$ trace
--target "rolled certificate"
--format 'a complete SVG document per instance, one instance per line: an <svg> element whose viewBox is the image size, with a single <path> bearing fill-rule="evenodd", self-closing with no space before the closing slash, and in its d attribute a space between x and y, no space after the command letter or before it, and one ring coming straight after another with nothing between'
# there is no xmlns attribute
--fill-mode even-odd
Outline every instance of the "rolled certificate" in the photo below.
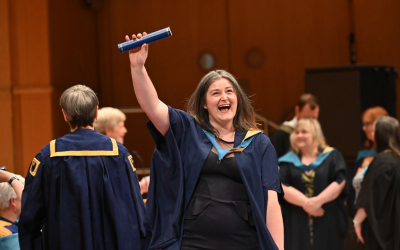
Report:
<svg viewBox="0 0 400 250"><path fill-rule="evenodd" d="M141 46L146 43L147 44L172 36L172 33L169 27L158 31L148 34L140 39L127 41L117 45L120 52L121 53L125 52L130 50Z"/></svg>

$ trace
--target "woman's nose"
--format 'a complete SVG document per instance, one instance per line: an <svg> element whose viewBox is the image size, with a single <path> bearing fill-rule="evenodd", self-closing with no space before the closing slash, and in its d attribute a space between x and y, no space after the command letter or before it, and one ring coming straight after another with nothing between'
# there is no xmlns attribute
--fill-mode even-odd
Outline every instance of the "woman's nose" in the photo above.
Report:
<svg viewBox="0 0 400 250"><path fill-rule="evenodd" d="M225 100L226 98L227 100L227 95L224 91L221 96L221 99Z"/></svg>

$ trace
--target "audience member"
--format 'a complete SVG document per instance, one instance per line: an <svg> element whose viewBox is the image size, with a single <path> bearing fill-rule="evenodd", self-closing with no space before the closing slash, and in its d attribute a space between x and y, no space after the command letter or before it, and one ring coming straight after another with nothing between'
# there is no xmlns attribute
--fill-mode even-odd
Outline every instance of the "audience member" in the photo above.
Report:
<svg viewBox="0 0 400 250"><path fill-rule="evenodd" d="M98 112L98 100L96 94L88 87L81 85L76 85L65 90L60 99L60 103L65 121L69 124L71 132L64 136L52 141L41 150L32 161L26 179L26 183L22 198L22 209L19 224L19 237L21 250L42 249L83 249L87 250L102 249L147 249L145 242L148 235L145 219L145 208L140 192L132 157L124 146L115 140L94 131L93 124Z"/></svg>
<svg viewBox="0 0 400 250"><path fill-rule="evenodd" d="M122 144L124 143L124 137L127 132L125 125L126 115L118 109L109 107L105 107L98 110L98 116L94 124L94 129L98 132L105 135L118 141Z"/></svg>
<svg viewBox="0 0 400 250"><path fill-rule="evenodd" d="M343 241L347 227L347 219L344 204L344 198L341 194L345 185L346 167L343 157L338 150L327 146L319 122L314 119L302 119L298 121L294 131L291 135L291 144L293 151L286 154L278 160L280 168L280 176L285 195L286 202L285 206L284 228L285 232L285 250L292 250L321 249L328 250L338 250L342 248Z"/></svg>
<svg viewBox="0 0 400 250"><path fill-rule="evenodd" d="M355 230L358 237L362 244L362 249L375 250L389 250L400 249L400 211L400 133L399 122L394 118L385 116L377 119L375 123L375 133L372 128L372 134L374 134L376 148L378 153L374 158L365 174L361 189L356 204L358 209L353 221Z"/></svg>
<svg viewBox="0 0 400 250"><path fill-rule="evenodd" d="M144 64L148 55L148 44L139 48L129 51L132 81L138 102L149 118L148 128L156 143L156 147L153 155L150 187L147 203L148 216L154 229L150 249L255 249L272 250L283 249L283 224L277 194L282 193L280 183L275 151L267 136L257 129L254 112L249 100L234 77L224 70L211 71L203 77L188 102L187 108L188 113L168 106L159 100L157 93L148 75ZM131 39L142 38L140 33L137 38L134 34Z"/></svg>
<svg viewBox="0 0 400 250"><path fill-rule="evenodd" d="M17 222L21 212L21 196L25 179L21 176L12 174L12 173L4 171L0 171L0 237L6 236L11 234L18 233L18 229Z"/></svg>
<svg viewBox="0 0 400 250"><path fill-rule="evenodd" d="M270 137L271 142L275 148L278 158L290 151L290 135L293 131L296 125L297 121L303 118L311 118L318 119L319 113L319 108L317 98L311 94L306 93L306 94L301 95L297 105L295 107L295 114L294 118L290 121L284 122Z"/></svg>
<svg viewBox="0 0 400 250"><path fill-rule="evenodd" d="M373 131L373 126L376 119L382 116L389 116L386 110L379 106L366 109L361 116L362 124L362 128L365 134L366 139L360 150L357 155L353 172L348 174L348 186L347 209L348 213L351 218L355 216L355 211L354 204L359 192L364 175L376 152L376 148Z"/></svg>

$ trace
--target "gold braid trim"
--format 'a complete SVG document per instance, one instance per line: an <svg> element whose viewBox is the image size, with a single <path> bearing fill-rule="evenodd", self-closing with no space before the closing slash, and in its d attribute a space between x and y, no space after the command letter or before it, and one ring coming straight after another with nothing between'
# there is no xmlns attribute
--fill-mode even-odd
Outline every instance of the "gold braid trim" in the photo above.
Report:
<svg viewBox="0 0 400 250"><path fill-rule="evenodd" d="M68 151L56 152L55 143L56 145L56 140L52 140L50 143L50 157L67 156L118 156L119 152L117 144L115 140L115 139L110 138L113 146L113 151L97 150L88 151L90 150L74 151Z"/></svg>

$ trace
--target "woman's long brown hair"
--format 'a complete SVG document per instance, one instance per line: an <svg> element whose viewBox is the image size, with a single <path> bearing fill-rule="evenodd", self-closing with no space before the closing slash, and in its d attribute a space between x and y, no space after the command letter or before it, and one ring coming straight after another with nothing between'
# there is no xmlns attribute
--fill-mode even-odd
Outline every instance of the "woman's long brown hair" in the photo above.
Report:
<svg viewBox="0 0 400 250"><path fill-rule="evenodd" d="M244 92L236 80L233 75L224 70L216 70L210 72L203 77L192 95L188 101L187 106L187 112L195 118L202 128L214 134L219 139L219 131L213 128L209 120L209 115L208 110L204 108L206 101L206 96L209 86L215 81L223 78L228 80L232 85L236 93L238 102L237 109L233 122L234 129L240 132L248 131L250 128L257 129L254 110L248 97Z"/></svg>

